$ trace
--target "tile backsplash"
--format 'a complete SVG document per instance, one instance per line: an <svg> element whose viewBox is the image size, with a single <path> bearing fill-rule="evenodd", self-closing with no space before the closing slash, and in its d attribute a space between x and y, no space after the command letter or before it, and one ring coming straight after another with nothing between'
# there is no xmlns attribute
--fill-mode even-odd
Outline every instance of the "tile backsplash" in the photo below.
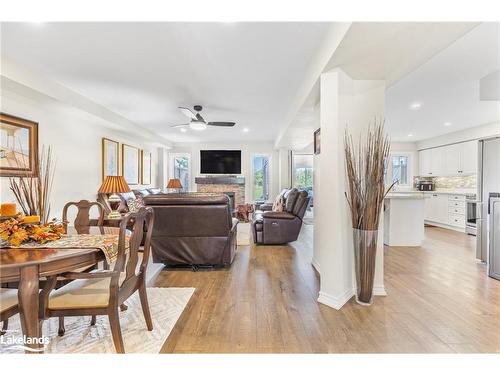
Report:
<svg viewBox="0 0 500 375"><path fill-rule="evenodd" d="M473 189L477 187L477 179L476 175L472 175L468 176L457 176L439 177L425 178L425 180L432 180L434 183L436 189Z"/></svg>

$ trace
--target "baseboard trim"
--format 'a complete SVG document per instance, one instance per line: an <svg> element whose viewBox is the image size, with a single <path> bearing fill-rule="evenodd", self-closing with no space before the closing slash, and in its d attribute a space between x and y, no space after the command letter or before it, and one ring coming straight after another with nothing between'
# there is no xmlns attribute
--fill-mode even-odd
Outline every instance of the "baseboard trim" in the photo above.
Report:
<svg viewBox="0 0 500 375"><path fill-rule="evenodd" d="M319 274L321 274L320 270L319 263L313 258L311 262L311 264L313 267L318 273Z"/></svg>
<svg viewBox="0 0 500 375"><path fill-rule="evenodd" d="M436 222L430 221L428 220L424 220L424 224L426 224L432 226L438 227L455 231L463 233L466 233L466 228L464 227L460 227L452 226L447 224Z"/></svg>
<svg viewBox="0 0 500 375"><path fill-rule="evenodd" d="M376 296L387 296L387 293L385 289L384 285L375 285L373 289L373 295Z"/></svg>
<svg viewBox="0 0 500 375"><path fill-rule="evenodd" d="M354 295L353 291L352 290L348 290L339 296L333 296L329 294L320 291L319 296L317 300L318 302L330 307L331 307L337 310L340 310L342 306L350 300Z"/></svg>

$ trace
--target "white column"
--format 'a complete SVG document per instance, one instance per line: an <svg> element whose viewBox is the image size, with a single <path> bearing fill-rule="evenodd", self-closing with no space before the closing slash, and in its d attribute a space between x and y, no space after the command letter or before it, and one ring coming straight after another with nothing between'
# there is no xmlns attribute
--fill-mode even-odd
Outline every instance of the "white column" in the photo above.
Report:
<svg viewBox="0 0 500 375"><path fill-rule="evenodd" d="M168 152L167 148L163 147L159 147L157 150L157 156L158 160L157 167L157 182L158 188L162 189L162 191L166 191L166 188L168 180L168 173L167 169L168 165L167 163L168 157Z"/></svg>
<svg viewBox="0 0 500 375"><path fill-rule="evenodd" d="M290 187L291 178L290 173L291 164L290 155L290 150L282 148L279 151L279 192L280 192L284 189Z"/></svg>
<svg viewBox="0 0 500 375"><path fill-rule="evenodd" d="M353 295L355 283L353 257L352 232L349 209L345 198L346 182L343 139L346 125L355 139L373 123L375 118L380 119L384 114L385 85L383 81L353 80L340 69L322 74L321 79L320 118L321 128L321 154L315 157L315 218L313 263L320 271L320 289L318 301L339 310ZM374 290L381 294L385 294L383 283L383 250L382 237L380 237Z"/></svg>

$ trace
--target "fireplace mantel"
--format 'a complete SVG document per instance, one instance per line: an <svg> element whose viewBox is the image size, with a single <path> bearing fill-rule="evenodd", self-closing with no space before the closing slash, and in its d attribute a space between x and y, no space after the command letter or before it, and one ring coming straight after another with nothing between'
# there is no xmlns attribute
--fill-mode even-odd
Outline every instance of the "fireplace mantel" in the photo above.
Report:
<svg viewBox="0 0 500 375"><path fill-rule="evenodd" d="M212 185L245 185L245 177L241 176L205 176L201 177L195 177L195 184Z"/></svg>

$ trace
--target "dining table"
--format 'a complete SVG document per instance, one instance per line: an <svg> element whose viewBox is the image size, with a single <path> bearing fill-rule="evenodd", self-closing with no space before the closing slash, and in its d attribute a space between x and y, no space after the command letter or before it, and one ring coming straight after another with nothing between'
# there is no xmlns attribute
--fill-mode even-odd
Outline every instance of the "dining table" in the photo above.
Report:
<svg viewBox="0 0 500 375"><path fill-rule="evenodd" d="M26 338L26 346L33 350L26 350L26 353L42 353L40 320L42 316L39 303L40 279L95 265L105 260L104 252L99 247L79 248L50 248L50 242L43 248L34 247L30 248L0 248L0 284L18 282L18 301L20 318L23 334ZM119 235L119 227L100 227L86 227L85 232L96 235L113 234ZM68 226L67 233L71 235L78 234L80 229Z"/></svg>

